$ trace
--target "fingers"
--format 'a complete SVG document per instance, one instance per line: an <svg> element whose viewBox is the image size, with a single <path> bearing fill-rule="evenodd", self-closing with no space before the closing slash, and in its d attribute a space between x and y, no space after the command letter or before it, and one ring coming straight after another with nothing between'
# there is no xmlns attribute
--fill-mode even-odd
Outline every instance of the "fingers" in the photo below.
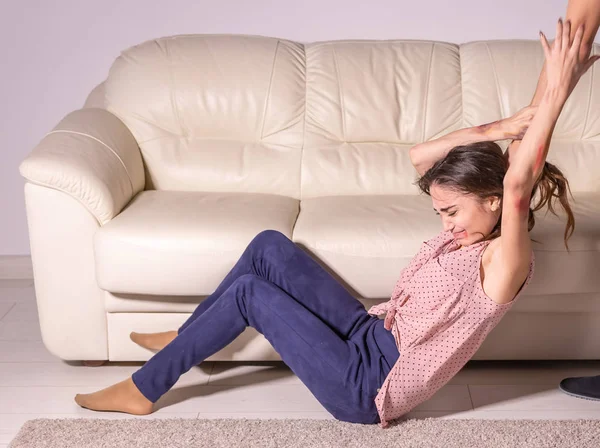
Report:
<svg viewBox="0 0 600 448"><path fill-rule="evenodd" d="M562 18L559 18L556 26L556 36L551 46L549 43L543 32L540 31L540 38L547 58L554 49L559 53L564 51L579 52L583 37L584 31L584 24L579 25L577 29L572 44L570 39L571 31L571 22L569 19L563 24Z"/></svg>
<svg viewBox="0 0 600 448"><path fill-rule="evenodd" d="M570 43L571 23L568 19L563 27L562 36L560 37L562 40L561 44L561 48L567 50L570 48ZM557 35L557 38L559 38L559 35Z"/></svg>
<svg viewBox="0 0 600 448"><path fill-rule="evenodd" d="M544 51L545 57L547 59L549 59L550 55L550 47L548 42L545 36L541 30L539 33L542 46Z"/></svg>
<svg viewBox="0 0 600 448"><path fill-rule="evenodd" d="M573 53L577 53L574 55L578 58L579 57L580 49L581 44L584 32L584 26L583 24L578 27L578 28L575 34L574 39L572 46L569 50Z"/></svg>
<svg viewBox="0 0 600 448"><path fill-rule="evenodd" d="M562 44L563 28L562 18L559 18L556 28L556 33L554 41L553 47L560 52L562 48Z"/></svg>

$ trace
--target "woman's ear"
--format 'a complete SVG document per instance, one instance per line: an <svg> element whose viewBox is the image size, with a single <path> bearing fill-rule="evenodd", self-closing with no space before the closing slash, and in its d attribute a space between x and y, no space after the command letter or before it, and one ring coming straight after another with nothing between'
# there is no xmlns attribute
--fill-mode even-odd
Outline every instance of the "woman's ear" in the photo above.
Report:
<svg viewBox="0 0 600 448"><path fill-rule="evenodd" d="M490 198L490 204L489 202L490 208L490 210L494 212L500 209L501 205L501 200L499 197L493 196L495 197Z"/></svg>

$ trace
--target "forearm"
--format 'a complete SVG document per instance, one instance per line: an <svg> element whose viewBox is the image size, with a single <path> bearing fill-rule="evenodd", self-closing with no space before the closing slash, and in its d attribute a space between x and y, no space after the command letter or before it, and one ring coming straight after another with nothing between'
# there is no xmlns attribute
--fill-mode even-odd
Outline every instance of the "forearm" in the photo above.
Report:
<svg viewBox="0 0 600 448"><path fill-rule="evenodd" d="M499 120L494 122L454 131L437 139L415 145L410 150L410 156L412 164L421 176L437 161L445 157L450 150L454 147L484 141L494 141L508 138L507 137Z"/></svg>
<svg viewBox="0 0 600 448"><path fill-rule="evenodd" d="M505 185L509 184L513 186L518 185L524 189L530 191L542 172L547 155L552 134L567 97L567 93L562 87L545 91L540 101L538 110L528 130L520 143L519 151L513 155L513 159L505 178Z"/></svg>

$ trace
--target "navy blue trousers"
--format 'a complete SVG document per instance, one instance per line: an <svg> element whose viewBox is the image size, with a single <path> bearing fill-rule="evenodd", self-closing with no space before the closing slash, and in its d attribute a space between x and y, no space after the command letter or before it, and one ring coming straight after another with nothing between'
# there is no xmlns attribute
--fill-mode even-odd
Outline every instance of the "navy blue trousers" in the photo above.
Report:
<svg viewBox="0 0 600 448"><path fill-rule="evenodd" d="M278 231L266 230L259 233L247 247L241 257L216 290L199 305L187 321L179 328L177 337L131 376L134 383L146 398L154 403L174 385L182 374L234 341L249 325L265 336L283 361L295 373L327 411L338 420L366 424L374 424L380 421L374 401L378 391L399 356L393 335L383 327L383 320L368 314L364 306L311 257L291 240Z"/></svg>

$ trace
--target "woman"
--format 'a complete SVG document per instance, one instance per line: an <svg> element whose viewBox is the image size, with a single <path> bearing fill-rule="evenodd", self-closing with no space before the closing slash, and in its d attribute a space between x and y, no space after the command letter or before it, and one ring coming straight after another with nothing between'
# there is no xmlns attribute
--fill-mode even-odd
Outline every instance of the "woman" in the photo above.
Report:
<svg viewBox="0 0 600 448"><path fill-rule="evenodd" d="M434 209L442 216L444 231L425 243L401 274L390 301L371 308L369 312L310 257L280 232L268 230L257 235L215 292L202 302L178 331L143 335L132 333L131 338L144 347L162 349L128 379L96 393L75 396L77 404L93 410L113 410L135 414L150 414L154 403L175 384L180 375L230 343L250 325L264 335L286 363L336 419L360 423L381 423L382 428L431 396L463 367L531 279L534 263L529 232L534 222L530 202L533 190L540 188L542 207L558 188L559 198L568 215L567 232L573 229L573 217L566 198L567 182L557 168L545 162L552 131L566 99L581 76L595 60L579 60L582 32L579 28L571 45L569 41L570 25L559 22L552 50L541 34L547 65L547 88L517 152L511 156L510 165L498 146L486 140L518 137L529 124L530 107L513 117L471 130L475 143L441 149L439 144L421 144L411 150L411 159L422 176L417 185L432 197ZM517 131L505 131L507 125L516 126ZM375 316L387 313L383 322Z"/></svg>

